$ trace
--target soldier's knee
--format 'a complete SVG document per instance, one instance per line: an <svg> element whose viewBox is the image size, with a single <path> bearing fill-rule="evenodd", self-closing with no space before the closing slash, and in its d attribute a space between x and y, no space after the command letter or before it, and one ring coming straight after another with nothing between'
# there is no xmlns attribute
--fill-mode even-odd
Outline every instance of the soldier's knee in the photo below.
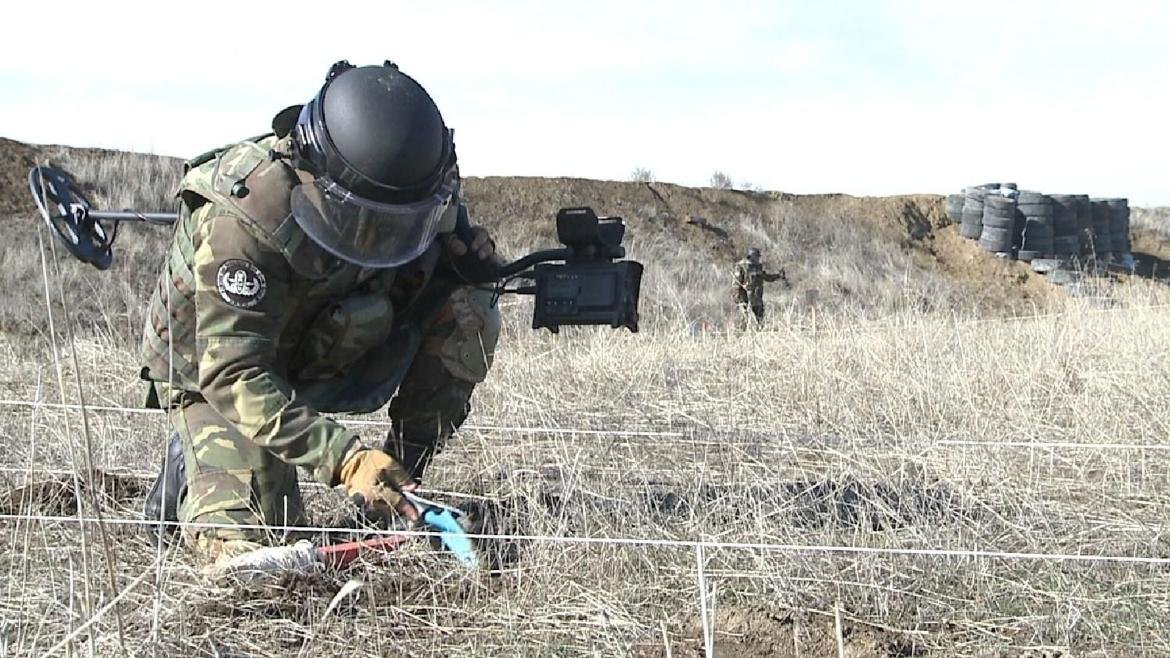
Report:
<svg viewBox="0 0 1170 658"><path fill-rule="evenodd" d="M472 383L451 378L443 373L437 373L435 379L423 386L421 381L415 380L420 385L407 389L400 389L399 394L391 403L390 414L400 429L410 440L431 443L440 439L462 424L470 412L470 400L474 387Z"/></svg>
<svg viewBox="0 0 1170 658"><path fill-rule="evenodd" d="M452 293L449 302L454 321L453 329L443 342L438 355L446 370L458 379L477 384L484 380L494 359L494 353L501 328L501 319L499 311L494 302L495 295L488 291L461 286Z"/></svg>
<svg viewBox="0 0 1170 658"><path fill-rule="evenodd" d="M180 506L179 517L183 524L183 535L186 542L193 546L210 538L225 540L257 541L263 537L263 532L257 528L265 523L254 494L252 471L244 469L195 474L189 478L186 494Z"/></svg>

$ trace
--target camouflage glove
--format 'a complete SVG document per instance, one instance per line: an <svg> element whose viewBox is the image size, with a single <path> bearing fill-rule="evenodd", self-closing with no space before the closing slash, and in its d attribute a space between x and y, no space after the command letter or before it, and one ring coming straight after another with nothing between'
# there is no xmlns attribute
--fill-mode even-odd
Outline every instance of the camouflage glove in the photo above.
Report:
<svg viewBox="0 0 1170 658"><path fill-rule="evenodd" d="M499 263L496 251L496 246L487 229L479 226L469 227L468 233L462 236L452 234L447 237L444 245L449 256L457 258L465 256L469 250L482 260L494 263ZM466 239L470 237L470 245Z"/></svg>
<svg viewBox="0 0 1170 658"><path fill-rule="evenodd" d="M349 454L340 469L340 481L346 493L363 512L374 519L391 520L398 514L412 521L418 520L418 511L403 497L401 492L413 490L417 485L398 461L382 451L365 448L359 448Z"/></svg>

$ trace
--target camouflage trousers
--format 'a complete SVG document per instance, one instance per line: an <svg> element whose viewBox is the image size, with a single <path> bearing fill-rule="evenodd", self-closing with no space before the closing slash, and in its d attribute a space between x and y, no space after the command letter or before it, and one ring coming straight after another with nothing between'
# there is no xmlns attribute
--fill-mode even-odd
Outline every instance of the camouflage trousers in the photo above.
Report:
<svg viewBox="0 0 1170 658"><path fill-rule="evenodd" d="M305 524L305 515L295 467L279 460L272 454L243 435L232 425L226 421L197 393L183 392L174 397L170 411L170 420L182 443L187 480L186 489L179 506L179 520L184 523L213 524L229 527L184 527L184 537L190 541L204 535L223 539L265 541L279 539L258 528L235 528L230 526L293 526Z"/></svg>
<svg viewBox="0 0 1170 658"><path fill-rule="evenodd" d="M169 418L182 443L187 476L186 490L178 510L180 522L215 526L184 526L184 539L197 545L208 538L278 543L287 539L284 532L242 526L304 526L306 517L295 468L247 438L219 415L197 392L177 391L169 397ZM500 326L498 310L489 304L490 294L458 287L435 314L429 314L424 331L387 411L392 422L382 448L399 459L418 480L448 437L463 423L470 411L469 401L475 385L485 378L492 361Z"/></svg>
<svg viewBox="0 0 1170 658"><path fill-rule="evenodd" d="M740 324L744 329L751 325L753 318L756 326L762 326L764 318L764 306L762 303L756 304L754 303L750 304L746 302L737 302L740 315Z"/></svg>

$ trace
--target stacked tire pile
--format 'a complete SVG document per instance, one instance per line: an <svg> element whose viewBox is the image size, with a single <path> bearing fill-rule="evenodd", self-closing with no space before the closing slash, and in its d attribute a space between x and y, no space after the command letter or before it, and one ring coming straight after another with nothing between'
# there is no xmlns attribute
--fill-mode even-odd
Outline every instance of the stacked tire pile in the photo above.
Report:
<svg viewBox="0 0 1170 658"><path fill-rule="evenodd" d="M949 219L953 222L960 225L960 233L967 237L971 237L965 234L965 228L962 226L963 222L963 212L966 198L964 194L951 194L946 197L945 203L946 213ZM981 224L981 211L980 209L980 226Z"/></svg>
<svg viewBox="0 0 1170 658"><path fill-rule="evenodd" d="M1016 200L1017 222L1021 229L1021 239L1016 258L1029 262L1038 258L1046 258L1055 255L1054 206L1049 196L1037 192L1021 191Z"/></svg>
<svg viewBox="0 0 1170 658"><path fill-rule="evenodd" d="M1132 247L1129 229L1130 225L1130 211L1127 199L1121 198L1105 199L1105 204L1109 211L1110 244L1115 255L1127 255L1131 253Z"/></svg>
<svg viewBox="0 0 1170 658"><path fill-rule="evenodd" d="M965 188L962 194L949 195L945 201L948 218L959 224L959 232L963 237L978 241L981 247L1002 257L1030 261L1057 261L1068 263L1079 260L1092 260L1102 264L1111 260L1123 263L1132 262L1128 200L1122 198L1092 199L1087 195L1075 194L1049 195L1034 191L1021 191L1012 183L997 184L993 183Z"/></svg>
<svg viewBox="0 0 1170 658"><path fill-rule="evenodd" d="M1081 234L1080 221L1078 213L1078 201L1076 195L1050 195L1053 212L1053 229L1054 233L1053 252L1057 258L1066 259L1071 259L1081 256Z"/></svg>
<svg viewBox="0 0 1170 658"><path fill-rule="evenodd" d="M1113 252L1113 235L1110 209L1105 199L1091 199L1091 250L1100 258Z"/></svg>
<svg viewBox="0 0 1170 658"><path fill-rule="evenodd" d="M1015 229L1016 223L1017 204L1015 199L999 194L989 194L984 197L983 204L982 229L978 239L981 247L988 251L1004 257L1011 257L1014 250L1020 247L1019 237Z"/></svg>
<svg viewBox="0 0 1170 658"><path fill-rule="evenodd" d="M984 209L984 200L987 194L987 190L981 187L968 188L959 198L963 201L960 205L960 214L959 218L951 217L960 222L960 234L966 238L978 240L982 232L982 224Z"/></svg>

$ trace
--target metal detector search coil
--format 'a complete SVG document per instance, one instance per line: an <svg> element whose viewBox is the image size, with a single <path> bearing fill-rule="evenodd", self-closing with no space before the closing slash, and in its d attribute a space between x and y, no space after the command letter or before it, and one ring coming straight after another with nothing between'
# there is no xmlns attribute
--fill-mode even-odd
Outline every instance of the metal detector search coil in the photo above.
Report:
<svg viewBox="0 0 1170 658"><path fill-rule="evenodd" d="M140 221L151 224L169 225L177 221L177 213L143 213L129 210L120 212L94 211L88 198L75 187L70 176L62 170L47 166L39 166L31 169L28 178L30 190L39 212L49 228L70 253L79 260L92 265L100 270L108 269L113 261L112 246L117 234L117 227L121 221ZM113 222L113 231L107 231L102 221Z"/></svg>

